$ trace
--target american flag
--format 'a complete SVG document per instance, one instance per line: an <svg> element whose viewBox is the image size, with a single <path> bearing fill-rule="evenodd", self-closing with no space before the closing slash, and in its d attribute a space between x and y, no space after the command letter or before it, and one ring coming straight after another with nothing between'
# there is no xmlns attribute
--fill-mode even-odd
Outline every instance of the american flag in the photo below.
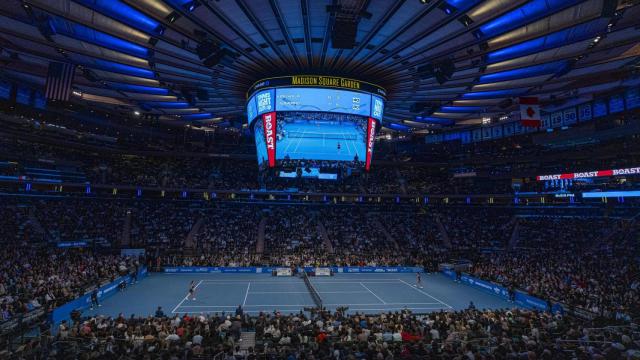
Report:
<svg viewBox="0 0 640 360"><path fill-rule="evenodd" d="M45 90L45 96L47 99L59 101L68 101L72 91L71 88L75 71L75 65L69 63L51 62L49 65Z"/></svg>

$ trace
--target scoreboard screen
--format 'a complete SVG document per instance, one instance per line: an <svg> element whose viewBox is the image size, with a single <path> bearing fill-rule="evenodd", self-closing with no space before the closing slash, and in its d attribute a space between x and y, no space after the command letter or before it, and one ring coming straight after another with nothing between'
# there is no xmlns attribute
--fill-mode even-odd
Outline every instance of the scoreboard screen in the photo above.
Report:
<svg viewBox="0 0 640 360"><path fill-rule="evenodd" d="M308 88L282 88L276 90L276 111L298 111L331 112L358 115L365 117L370 116L371 108L371 95L352 91L332 89Z"/></svg>
<svg viewBox="0 0 640 360"><path fill-rule="evenodd" d="M384 114L384 97L368 93L346 90L327 88L299 87L282 87L284 88L269 89L257 91L248 99L246 106L248 124L251 125L257 116L271 112L287 112L291 111L320 112L355 115L365 117L371 117L381 122Z"/></svg>
<svg viewBox="0 0 640 360"><path fill-rule="evenodd" d="M258 162L260 166L276 167L279 162L316 160L347 163L351 166L362 166L368 171L371 163L376 135L376 130L383 120L386 92L378 86L356 80L335 77L304 75L259 80L248 92L246 107L248 124L255 137Z"/></svg>

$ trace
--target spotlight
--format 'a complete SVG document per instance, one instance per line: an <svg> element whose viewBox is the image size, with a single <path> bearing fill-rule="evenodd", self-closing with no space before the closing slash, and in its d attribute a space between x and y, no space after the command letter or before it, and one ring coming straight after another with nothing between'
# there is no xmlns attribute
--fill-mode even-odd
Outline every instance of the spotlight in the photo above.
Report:
<svg viewBox="0 0 640 360"><path fill-rule="evenodd" d="M137 111L135 111L132 113L136 116L139 116L140 114L140 112L136 110Z"/></svg>
<svg viewBox="0 0 640 360"><path fill-rule="evenodd" d="M180 15L177 12L173 11L165 18L169 23L173 23L174 22L178 19Z"/></svg>

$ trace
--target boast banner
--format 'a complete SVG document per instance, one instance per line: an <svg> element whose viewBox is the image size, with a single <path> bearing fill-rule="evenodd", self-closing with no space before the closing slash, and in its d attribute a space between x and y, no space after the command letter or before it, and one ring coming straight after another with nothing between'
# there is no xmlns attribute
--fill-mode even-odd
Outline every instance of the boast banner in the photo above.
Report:
<svg viewBox="0 0 640 360"><path fill-rule="evenodd" d="M275 167L276 147L276 135L277 129L276 116L276 112L269 112L262 115L264 133L268 159L269 167Z"/></svg>
<svg viewBox="0 0 640 360"><path fill-rule="evenodd" d="M365 171L369 171L372 158L373 150L375 139L376 123L375 119L368 117L367 133L366 152L365 167Z"/></svg>
<svg viewBox="0 0 640 360"><path fill-rule="evenodd" d="M627 175L640 175L640 167L634 167L630 168L612 169L606 170L588 171L582 172L566 173L558 174L540 175L535 178L539 181L559 180L566 179L593 178L596 177L622 176Z"/></svg>

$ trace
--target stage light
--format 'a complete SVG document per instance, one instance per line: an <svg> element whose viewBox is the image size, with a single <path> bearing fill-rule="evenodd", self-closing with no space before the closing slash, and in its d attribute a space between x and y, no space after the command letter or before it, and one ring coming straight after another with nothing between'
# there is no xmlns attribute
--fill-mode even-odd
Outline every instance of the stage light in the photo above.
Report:
<svg viewBox="0 0 640 360"><path fill-rule="evenodd" d="M135 111L132 113L136 116L139 116L140 114L140 112L139 111Z"/></svg>

